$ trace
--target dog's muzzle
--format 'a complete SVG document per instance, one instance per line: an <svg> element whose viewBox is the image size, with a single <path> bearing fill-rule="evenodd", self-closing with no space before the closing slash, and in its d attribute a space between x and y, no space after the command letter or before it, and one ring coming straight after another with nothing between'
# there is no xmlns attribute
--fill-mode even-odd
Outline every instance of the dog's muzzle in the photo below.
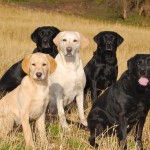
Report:
<svg viewBox="0 0 150 150"><path fill-rule="evenodd" d="M42 47L45 48L49 48L50 46L49 42L50 44L50 42L48 38L43 38L42 43Z"/></svg>
<svg viewBox="0 0 150 150"><path fill-rule="evenodd" d="M66 56L72 56L73 55L72 52L72 46L71 48L70 46L66 48L66 52L67 52Z"/></svg>
<svg viewBox="0 0 150 150"><path fill-rule="evenodd" d="M112 51L112 43L109 41L107 41L106 44L106 50Z"/></svg>

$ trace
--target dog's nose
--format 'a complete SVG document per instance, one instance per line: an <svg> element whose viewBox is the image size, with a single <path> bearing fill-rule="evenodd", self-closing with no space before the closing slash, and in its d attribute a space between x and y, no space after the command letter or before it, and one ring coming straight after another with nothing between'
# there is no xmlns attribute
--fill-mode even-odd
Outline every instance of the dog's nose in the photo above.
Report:
<svg viewBox="0 0 150 150"><path fill-rule="evenodd" d="M45 43L48 42L48 38L46 37L44 38L43 39L44 44Z"/></svg>
<svg viewBox="0 0 150 150"><path fill-rule="evenodd" d="M140 73L141 75L145 75L146 74L146 70L145 69L141 69Z"/></svg>
<svg viewBox="0 0 150 150"><path fill-rule="evenodd" d="M111 42L109 41L106 43L109 45L111 45Z"/></svg>
<svg viewBox="0 0 150 150"><path fill-rule="evenodd" d="M36 75L39 79L42 75L42 73L41 72L37 72Z"/></svg>
<svg viewBox="0 0 150 150"><path fill-rule="evenodd" d="M72 47L68 47L66 48L67 52L72 52Z"/></svg>
<svg viewBox="0 0 150 150"><path fill-rule="evenodd" d="M44 44L45 43L49 41L46 39L43 40Z"/></svg>

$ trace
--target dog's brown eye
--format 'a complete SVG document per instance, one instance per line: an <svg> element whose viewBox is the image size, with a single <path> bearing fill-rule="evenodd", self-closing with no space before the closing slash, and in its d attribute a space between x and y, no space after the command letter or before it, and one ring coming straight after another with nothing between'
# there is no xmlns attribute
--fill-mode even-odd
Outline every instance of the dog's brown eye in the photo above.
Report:
<svg viewBox="0 0 150 150"><path fill-rule="evenodd" d="M142 61L138 61L137 63L138 65L142 64Z"/></svg>
<svg viewBox="0 0 150 150"><path fill-rule="evenodd" d="M40 34L41 36L44 35L44 31L41 31Z"/></svg>
<svg viewBox="0 0 150 150"><path fill-rule="evenodd" d="M65 42L68 40L64 39L62 40Z"/></svg>
<svg viewBox="0 0 150 150"><path fill-rule="evenodd" d="M44 66L46 66L45 62L43 65Z"/></svg>
<svg viewBox="0 0 150 150"><path fill-rule="evenodd" d="M74 41L73 39L73 42L77 42L76 38Z"/></svg>
<svg viewBox="0 0 150 150"><path fill-rule="evenodd" d="M48 35L51 35L51 33L52 32L48 31Z"/></svg>
<svg viewBox="0 0 150 150"><path fill-rule="evenodd" d="M35 66L35 63L33 63L32 66Z"/></svg>

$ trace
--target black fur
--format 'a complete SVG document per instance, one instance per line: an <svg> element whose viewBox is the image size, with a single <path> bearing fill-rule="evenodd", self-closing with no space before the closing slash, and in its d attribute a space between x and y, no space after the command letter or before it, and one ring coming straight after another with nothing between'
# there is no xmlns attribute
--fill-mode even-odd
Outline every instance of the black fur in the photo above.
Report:
<svg viewBox="0 0 150 150"><path fill-rule="evenodd" d="M142 132L146 117L147 116L150 104L150 55L148 54L139 54L137 55L136 55L128 61L128 70L125 71L122 75L120 79L106 90L94 103L89 113L88 118L88 125L90 132L90 138L89 140L91 145L96 147L99 145L95 143L95 138L103 132L107 127L109 128L115 125L117 126L115 129L121 149L127 149L126 141L127 133L131 130L134 125L136 125L135 140L140 150L143 150L142 139ZM139 82L139 79L141 79L141 77L146 79L149 83L146 85L144 85Z"/></svg>
<svg viewBox="0 0 150 150"><path fill-rule="evenodd" d="M51 26L43 26L38 28L31 34L31 38L33 42L35 42L37 47L33 52L33 53L40 52L45 53L51 55L54 59L58 52L56 45L53 42L54 37L61 31L55 27ZM21 67L21 64L22 60L18 62L11 66L1 78L0 81L0 92L9 92L16 88L21 82L22 78L26 75L23 71Z"/></svg>
<svg viewBox="0 0 150 150"><path fill-rule="evenodd" d="M116 54L117 47L123 42L123 38L118 34L115 32L107 31L100 32L100 33L94 37L94 40L97 44L97 49L94 53L94 55L90 61L87 64L84 69L86 75L87 83L86 81L85 91L85 95L87 92L89 88L91 92L91 98L94 102L95 101L100 93L105 89L111 85L116 81L118 73L118 68Z"/></svg>

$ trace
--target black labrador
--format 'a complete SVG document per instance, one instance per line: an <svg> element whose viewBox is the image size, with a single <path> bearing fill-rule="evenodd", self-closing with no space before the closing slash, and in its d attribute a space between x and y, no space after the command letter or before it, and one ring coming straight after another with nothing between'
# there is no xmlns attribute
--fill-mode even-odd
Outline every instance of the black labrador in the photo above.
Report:
<svg viewBox="0 0 150 150"><path fill-rule="evenodd" d="M54 59L58 52L56 45L53 42L54 37L61 31L55 27L51 26L44 26L36 29L35 30L31 35L31 37L32 41L36 43L36 47L37 46L33 52L33 53L40 52L45 53L51 55ZM0 92L9 92L16 88L21 82L22 78L26 75L23 71L21 65L22 60L20 60L20 61L11 66L2 77L0 80Z"/></svg>
<svg viewBox="0 0 150 150"><path fill-rule="evenodd" d="M99 145L95 143L95 138L103 132L104 130L113 126L116 126L115 130L117 135L120 147L125 150L127 147L126 142L127 134L134 126L136 127L135 136L135 140L140 150L143 150L142 139L142 134L145 121L149 110L150 102L150 54L138 54L128 60L128 69L122 75L118 81L117 81L104 92L94 103L88 115L88 127L90 131L90 138L89 140L91 145L96 147Z"/></svg>
<svg viewBox="0 0 150 150"><path fill-rule="evenodd" d="M123 41L123 39L118 33L109 31L103 31L105 32L101 32L94 37L94 40L97 44L97 49L94 53L93 57L92 58L87 64L84 68L85 73L87 81L86 84L84 93L87 94L87 91L90 90L91 92L91 98L94 102L95 101L100 93L115 82L117 78L118 73L118 69L116 53L117 48Z"/></svg>

